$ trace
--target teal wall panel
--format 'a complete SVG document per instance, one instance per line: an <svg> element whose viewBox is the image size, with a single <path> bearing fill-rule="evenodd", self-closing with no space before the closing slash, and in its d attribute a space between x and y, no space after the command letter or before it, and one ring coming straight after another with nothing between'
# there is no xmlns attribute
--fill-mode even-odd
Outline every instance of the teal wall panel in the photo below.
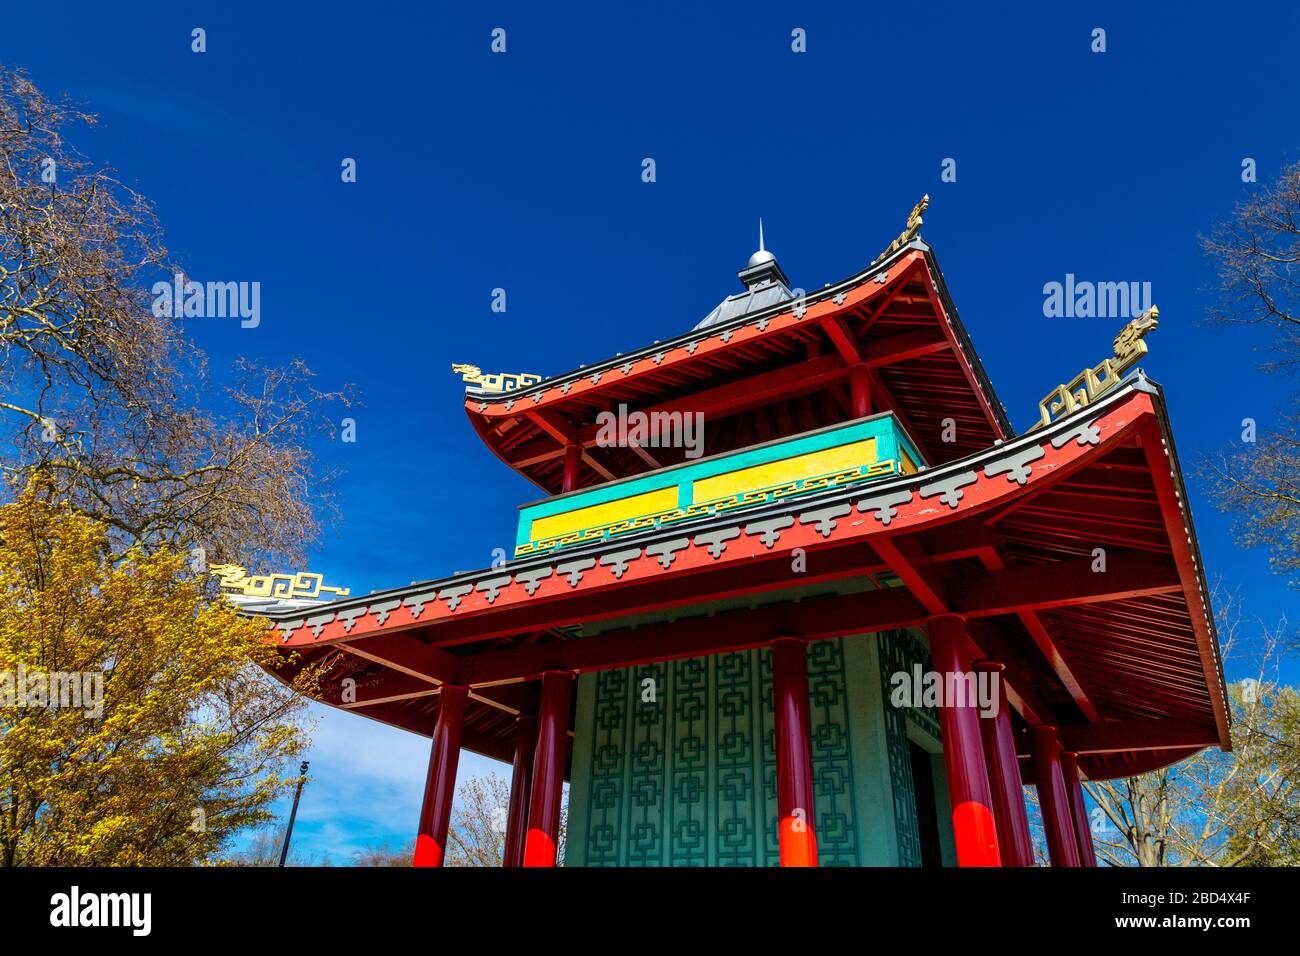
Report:
<svg viewBox="0 0 1300 956"><path fill-rule="evenodd" d="M566 864L574 866L775 866L779 861L770 654L764 649L582 675L579 680ZM910 865L919 861L913 807L910 836L898 803L902 792L910 797L911 775L906 758L907 718L887 705L876 635L812 642L807 651L816 825L821 866ZM902 762L894 753L901 732Z"/></svg>

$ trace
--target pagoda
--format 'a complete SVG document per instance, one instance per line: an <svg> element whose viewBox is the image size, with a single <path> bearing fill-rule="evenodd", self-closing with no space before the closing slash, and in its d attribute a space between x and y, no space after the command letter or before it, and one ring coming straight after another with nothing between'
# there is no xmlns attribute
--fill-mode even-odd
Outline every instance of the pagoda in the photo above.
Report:
<svg viewBox="0 0 1300 956"><path fill-rule="evenodd" d="M1202 565L1162 389L1138 366L1159 316L1153 307L1120 330L1112 354L1048 393L1027 431L1014 431L961 322L931 248L920 238L924 199L901 234L866 269L810 294L794 289L764 241L739 274L741 288L680 335L556 376L494 374L463 364L466 414L484 444L542 493L520 508L514 556L501 564L360 596L256 579L226 578L246 612L267 618L284 653L278 676L322 665L321 701L433 739L414 863L442 865L461 747L513 764L504 864L555 866L564 781L570 782L565 866L746 865L1033 866L1023 786L1035 786L1052 866L1096 866L1081 782L1152 772L1209 747L1231 748L1222 664Z"/></svg>

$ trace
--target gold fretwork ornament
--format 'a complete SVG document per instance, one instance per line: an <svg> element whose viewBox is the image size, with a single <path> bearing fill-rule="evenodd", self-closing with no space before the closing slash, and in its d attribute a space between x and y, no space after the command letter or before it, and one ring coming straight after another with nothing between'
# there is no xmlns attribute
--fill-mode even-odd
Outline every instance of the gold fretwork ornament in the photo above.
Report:
<svg viewBox="0 0 1300 956"><path fill-rule="evenodd" d="M322 574L303 572L278 573L259 576L250 576L245 568L237 565L222 564L209 566L210 574L217 577L222 590L250 597L274 599L320 599L323 594L331 594L341 597L350 596L350 589L324 585Z"/></svg>
<svg viewBox="0 0 1300 956"><path fill-rule="evenodd" d="M1149 351L1144 337L1158 327L1158 308L1153 305L1137 318L1127 324L1113 342L1114 355L1104 360L1095 367L1085 369L1069 383L1059 385L1039 403L1040 420L1028 430L1033 431L1092 402L1118 384L1129 369Z"/></svg>
<svg viewBox="0 0 1300 956"><path fill-rule="evenodd" d="M541 375L526 373L506 373L486 374L477 366L470 364L452 363L452 373L460 374L465 383L476 385L483 391L507 391L535 384L544 380Z"/></svg>
<svg viewBox="0 0 1300 956"><path fill-rule="evenodd" d="M910 242L918 236L923 222L923 215L928 208L929 197L926 193L914 207L908 217L905 229L872 263L880 262Z"/></svg>

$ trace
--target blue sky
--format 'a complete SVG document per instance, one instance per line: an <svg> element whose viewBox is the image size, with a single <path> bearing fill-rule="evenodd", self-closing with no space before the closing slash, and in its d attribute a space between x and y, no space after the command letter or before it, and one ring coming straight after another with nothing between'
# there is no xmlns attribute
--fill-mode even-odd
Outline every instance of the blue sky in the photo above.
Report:
<svg viewBox="0 0 1300 956"><path fill-rule="evenodd" d="M539 495L482 447L465 418L452 360L496 370L557 373L683 332L738 286L735 274L755 247L757 217L792 283L811 289L859 270L895 236L921 193L932 196L923 234L935 249L962 317L1015 426L1027 427L1044 392L1108 354L1116 320L1044 318L1043 285L1071 274L1095 281L1150 281L1162 316L1144 368L1166 387L1184 468L1238 438L1244 416L1267 426L1297 382L1260 373L1259 334L1202 323L1214 276L1196 240L1253 187L1241 182L1242 159L1255 158L1263 182L1300 155L1292 69L1300 10L1293 4L1082 4L1011 7L794 3L595 5L372 3L296 11L265 3L19 4L6 12L0 58L100 113L104 125L75 141L155 201L173 251L195 279L262 283L262 324L245 330L234 320L192 320L189 329L219 375L236 356L307 360L325 387L352 381L363 394L355 443L322 446L322 463L342 468L343 523L323 539L311 567L359 592L486 565L513 540L516 505ZM414 830L428 744L410 735L334 712L322 713L296 843L340 862L362 845L406 843ZM1190 474L1200 540L1211 574L1242 593L1249 614L1275 621L1293 601L1260 552L1241 552ZM461 775L505 767L467 754ZM192 28L207 30L207 53L190 52ZM341 182L342 158L357 159L358 182ZM491 30L506 29L507 53L490 52ZM791 52L792 29L807 30L807 54ZM507 290L508 312L490 311L492 289ZM1107 30L1107 52L1089 51L1094 27ZM943 159L957 160L957 182L940 182ZM643 158L656 159L657 183L641 182Z"/></svg>

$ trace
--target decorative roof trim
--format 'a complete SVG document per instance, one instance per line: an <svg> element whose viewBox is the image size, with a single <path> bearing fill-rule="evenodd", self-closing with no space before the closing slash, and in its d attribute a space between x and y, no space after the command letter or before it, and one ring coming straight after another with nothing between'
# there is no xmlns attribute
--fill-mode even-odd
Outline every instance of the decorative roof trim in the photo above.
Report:
<svg viewBox="0 0 1300 956"><path fill-rule="evenodd" d="M500 406L531 395L535 406L542 402L542 394L556 387L565 395L583 378L591 380L594 373L618 370L625 379L639 361L648 360L659 366L673 350L680 348L693 355L701 344L713 338L728 344L738 330L751 326L763 335L774 319L788 315L800 322L812 306L829 301L838 308L843 308L847 292L872 281L883 285L893 278L888 274L912 253L919 253L924 259L947 324L957 345L953 354L969 368L984 402L1004 436L1010 438L1016 434L952 301L941 271L929 245L917 237L887 258L844 280L798 298L703 329L695 329L673 338L544 380L534 385L509 392L488 392L466 388L467 411L474 405L485 418L489 404Z"/></svg>
<svg viewBox="0 0 1300 956"><path fill-rule="evenodd" d="M341 640L455 617L472 595L475 614L497 605L519 606L545 588L544 599L588 586L587 575L598 574L597 588L625 580L643 580L686 559L691 566L708 566L739 546L738 560L776 547L813 546L833 537L847 540L877 531L919 527L940 514L986 508L1075 460L1142 416L1115 419L1113 410L1140 393L1149 393L1158 419L1166 415L1159 390L1138 373L1098 402L1029 435L993 446L958 461L866 487L856 486L679 523L674 526L551 551L485 569L310 608L310 617L297 608L247 610L243 613L267 618L293 646L311 646L322 640ZM390 624L397 603L408 610ZM430 615L427 608L441 604L441 613Z"/></svg>
<svg viewBox="0 0 1300 956"><path fill-rule="evenodd" d="M687 348L727 330L732 331L792 312L790 300L702 329L692 329L674 338L660 341L634 351L543 380L532 385L508 391L488 391L467 387L465 391L467 399L500 401L506 398L520 398L568 383L573 383L598 371L614 368L624 364L633 364L644 358L655 358L656 353L665 353L675 348ZM928 252L930 248L918 239L902 247L889 257L844 280L802 296L804 307L832 298L836 295L860 285L882 272L887 272L912 250Z"/></svg>

